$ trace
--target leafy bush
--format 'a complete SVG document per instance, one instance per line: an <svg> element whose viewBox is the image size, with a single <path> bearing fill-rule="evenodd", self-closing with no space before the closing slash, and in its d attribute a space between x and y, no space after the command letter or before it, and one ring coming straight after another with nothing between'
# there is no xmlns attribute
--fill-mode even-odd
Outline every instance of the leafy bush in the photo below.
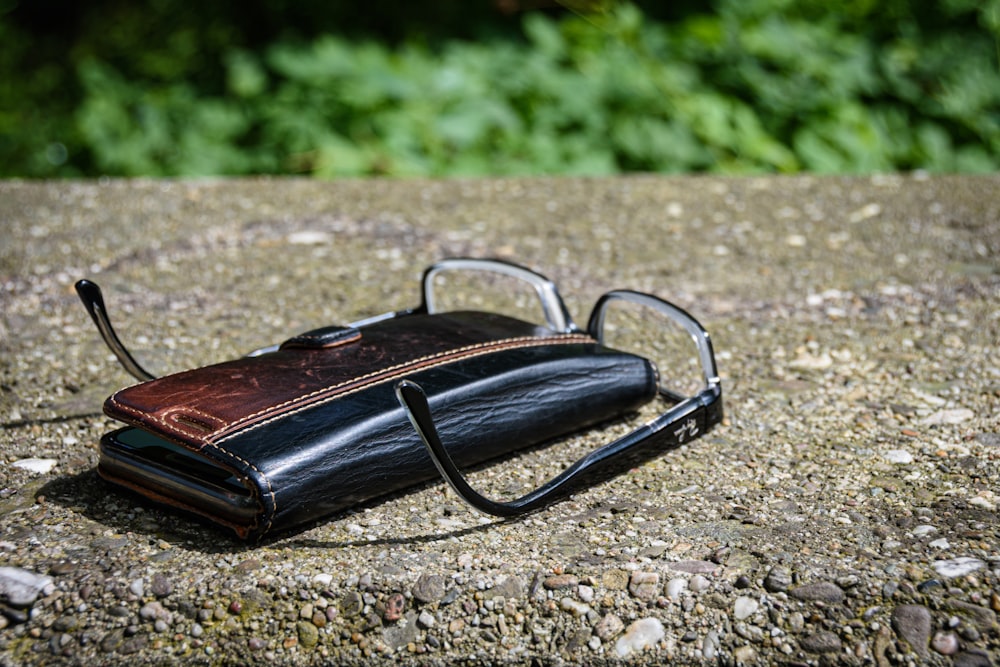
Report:
<svg viewBox="0 0 1000 667"><path fill-rule="evenodd" d="M537 12L524 15L520 37L502 36L475 41L406 39L394 44L327 33L300 39L285 37L254 50L245 39L209 27L185 26L173 33L168 51L144 50L127 35L116 48L83 48L74 70L43 69L17 76L16 58L0 56L0 101L19 102L0 114L0 174L8 176L179 175L306 173L322 176L372 175L609 174L627 171L684 172L864 172L894 170L987 171L1000 167L1000 0L923 2L854 0L834 6L818 0L718 0L712 13L688 11L661 21L651 20L635 5L604 0L555 18ZM0 35L17 55L30 47L21 33L0 22Z"/></svg>

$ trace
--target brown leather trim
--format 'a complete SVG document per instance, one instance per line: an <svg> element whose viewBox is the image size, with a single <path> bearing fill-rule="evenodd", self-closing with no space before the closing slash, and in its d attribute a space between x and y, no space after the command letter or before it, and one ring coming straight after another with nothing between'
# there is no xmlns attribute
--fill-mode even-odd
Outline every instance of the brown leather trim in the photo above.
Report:
<svg viewBox="0 0 1000 667"><path fill-rule="evenodd" d="M107 400L105 412L115 418L132 417L124 420L145 428L152 426L160 433L172 435L187 446L197 448L227 437L238 431L245 425L268 419L276 415L289 414L303 407L323 402L339 395L414 371L432 367L453 361L507 349L594 341L586 334L565 334L551 337L529 336L497 340L460 347L406 361L400 364L306 393L229 422L193 409L180 406L169 414L189 412L189 419L179 421L175 418L142 410L119 400L119 395L132 389L127 388L115 393ZM194 424L212 426L210 431L198 428ZM114 408L113 413L107 410L108 404Z"/></svg>
<svg viewBox="0 0 1000 667"><path fill-rule="evenodd" d="M241 420L230 425L225 432L205 439L204 445L218 450L250 466L252 465L222 445L227 441L250 432L276 420L289 416L306 409L314 407L398 378L417 370L424 370L444 365L459 359L473 358L501 350L561 344L568 344L594 341L588 335L570 334L553 338L536 338L514 339L472 346L412 361L378 373L373 373L353 381L327 388L334 391L312 392L305 396L313 400L299 402L289 401L275 408L280 408L251 423ZM265 535L270 531L274 518L278 514L277 500L269 479L261 470L251 466L267 484L272 507L267 514L267 521L259 535Z"/></svg>
<svg viewBox="0 0 1000 667"><path fill-rule="evenodd" d="M431 368L455 361L503 350L529 347L586 342L593 341L589 336L573 334L554 338L531 337L502 340L468 346L420 358L317 390L275 405L257 413L251 414L229 423L214 432L204 440L206 444L217 443L239 432L250 430L241 428L244 424L260 425L272 419L294 413L303 408L321 404L329 400L420 370Z"/></svg>

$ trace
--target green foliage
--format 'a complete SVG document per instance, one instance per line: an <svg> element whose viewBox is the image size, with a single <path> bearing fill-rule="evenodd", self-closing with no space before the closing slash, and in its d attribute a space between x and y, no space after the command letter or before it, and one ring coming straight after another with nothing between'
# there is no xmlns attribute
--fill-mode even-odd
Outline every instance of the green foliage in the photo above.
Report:
<svg viewBox="0 0 1000 667"><path fill-rule="evenodd" d="M393 43L325 32L304 38L284 35L257 48L234 26L196 15L159 39L150 30L128 31L142 21L126 16L103 34L91 33L74 47L75 68L42 64L25 73L17 66L33 46L26 33L0 17L0 38L9 46L0 59L0 176L184 175L307 173L322 176L376 175L611 174L626 171L681 172L865 172L895 170L988 171L1000 167L1000 0L891 1L853 0L832 6L819 0L718 0L712 13L690 10L657 22L632 4L607 0L572 0L561 18L526 13L519 37L499 36L476 40L405 38Z"/></svg>

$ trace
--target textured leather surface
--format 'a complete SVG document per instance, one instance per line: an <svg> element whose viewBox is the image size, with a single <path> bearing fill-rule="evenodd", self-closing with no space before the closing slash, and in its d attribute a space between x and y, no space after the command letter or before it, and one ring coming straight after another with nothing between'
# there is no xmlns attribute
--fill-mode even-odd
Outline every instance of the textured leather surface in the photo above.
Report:
<svg viewBox="0 0 1000 667"><path fill-rule="evenodd" d="M427 392L442 435L460 466L475 464L634 410L656 395L656 370L644 359L605 348L585 335L561 335L509 318L481 313L455 313L438 315L414 315L365 327L360 340L324 350L293 348L198 369L137 385L108 398L105 412L191 448L235 471L257 495L261 510L253 524L236 528L246 537L302 525L366 500L436 478L436 469L396 399L392 388L403 376L418 382Z"/></svg>

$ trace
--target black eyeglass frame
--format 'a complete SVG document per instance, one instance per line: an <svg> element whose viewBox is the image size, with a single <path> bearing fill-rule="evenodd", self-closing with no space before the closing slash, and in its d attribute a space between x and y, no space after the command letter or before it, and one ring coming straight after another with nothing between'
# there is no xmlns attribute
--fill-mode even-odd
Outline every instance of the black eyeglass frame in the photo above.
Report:
<svg viewBox="0 0 1000 667"><path fill-rule="evenodd" d="M404 379L395 386L396 396L443 478L464 501L484 513L504 517L516 516L537 510L574 491L615 475L672 448L680 446L705 434L723 420L722 388L709 335L699 322L682 308L650 294L628 290L614 290L603 295L596 303L590 315L586 332L601 344L605 339L604 324L608 309L615 302L622 301L653 309L683 327L697 348L703 379L703 386L692 396L681 395L661 384L659 394L671 404L665 412L627 434L591 452L538 488L512 501L502 502L492 500L473 489L452 459L438 434L426 395L418 383ZM558 333L578 333L582 331L573 321L554 283L541 274L522 266L501 260L469 258L451 258L433 264L424 271L421 281L422 302L417 308L388 312L351 323L350 327L359 328L388 319L439 312L434 280L440 274L450 271L488 271L528 282L540 300L547 327ZM156 377L138 363L120 340L111 323L100 287L89 280L79 280L74 287L106 344L126 370L140 381L152 380ZM256 356L278 350L279 344L256 349L246 356Z"/></svg>
<svg viewBox="0 0 1000 667"><path fill-rule="evenodd" d="M702 436L723 420L722 387L709 334L694 317L678 306L650 294L628 290L614 290L603 295L594 306L588 321L587 333L602 344L605 338L604 325L609 306L620 300L653 309L683 327L697 348L704 384L693 396L683 396L661 384L659 390L660 396L673 403L665 412L627 434L591 452L535 490L509 502L495 501L481 494L470 485L448 452L437 431L426 395L419 385L409 380L400 381L396 387L396 395L442 476L465 502L484 513L502 517L512 517L535 511L570 493L617 474L670 449ZM578 331L553 283L539 274L522 267L515 267L531 274L540 297L552 300L542 308L548 316L552 312L564 314L565 320L557 320L565 333ZM494 260L464 260L478 263L476 269L493 270ZM425 296L428 278L435 275L434 266L425 273ZM491 265L478 264L489 261Z"/></svg>

